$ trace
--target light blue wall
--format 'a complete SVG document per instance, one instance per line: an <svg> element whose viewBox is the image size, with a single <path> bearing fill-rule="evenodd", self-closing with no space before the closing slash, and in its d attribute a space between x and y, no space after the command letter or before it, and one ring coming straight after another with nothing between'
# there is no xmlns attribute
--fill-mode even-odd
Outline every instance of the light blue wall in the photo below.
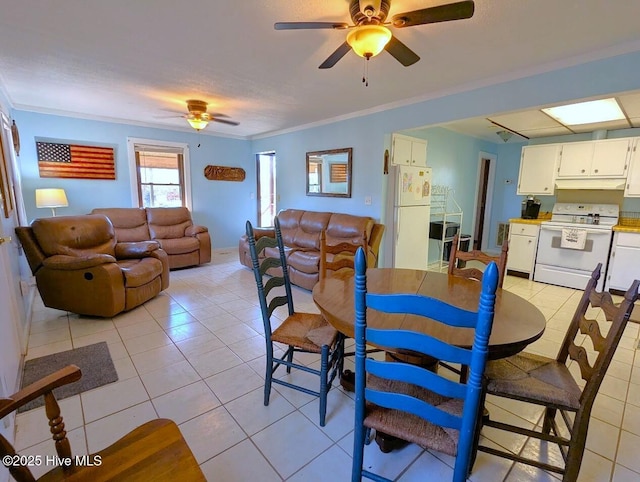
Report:
<svg viewBox="0 0 640 482"><path fill-rule="evenodd" d="M382 172L384 151L389 148L391 133L440 123L597 95L640 89L640 52L631 53L424 101L390 110L279 135L250 140L237 140L190 133L16 111L12 113L20 127L23 149L21 156L24 194L30 219L43 214L34 205L34 188L58 185L68 190L70 206L59 213L84 213L97 206L130 206L129 177L126 155L126 137L138 137L190 143L191 155L194 220L209 226L213 234L215 247L231 247L236 245L246 219L256 220L255 200L250 198L255 189L255 153L274 150L277 156L277 173L278 209L293 207L305 209L345 212L382 219L385 214L385 179ZM34 137L43 137L115 145L117 152L117 181L91 181L39 179L35 157ZM443 182L451 180L455 185L457 194L467 207L469 192L474 196L478 149L497 153L499 166L496 175L496 191L500 190L499 179L517 179L518 148L500 144L493 148L478 141L465 141L451 150L438 146L445 134L434 135L428 146L428 164L445 159L435 176ZM353 186L351 199L307 197L305 193L305 154L309 151L332 149L342 147L353 147ZM494 194L491 224L493 230L499 221L519 215L520 197L515 195L515 185L502 186L502 203L498 202L500 195ZM242 184L205 180L202 172L207 163L243 167L247 173L247 179ZM472 219L472 204L465 209L465 224ZM364 205L365 196L372 196L372 205ZM634 201L623 206L630 209L639 205ZM471 158L469 167L463 162Z"/></svg>
<svg viewBox="0 0 640 482"><path fill-rule="evenodd" d="M209 227L214 247L227 247L235 245L246 220L255 213L255 201L249 198L251 191L255 189L255 160L248 141L175 131L19 111L13 111L13 117L20 128L21 144L20 161L24 196L28 220L51 215L49 211L35 207L35 189L43 187L60 187L65 189L69 203L68 208L58 208L57 215L85 214L97 207L128 207L132 205L129 164L127 149L127 138L131 137L185 143L189 144L192 194L192 213L194 222ZM102 144L115 147L116 167L116 180L92 180L45 178L39 178L35 146L35 138ZM242 182L209 181L204 176L204 167L210 164L241 167L247 172L246 180Z"/></svg>

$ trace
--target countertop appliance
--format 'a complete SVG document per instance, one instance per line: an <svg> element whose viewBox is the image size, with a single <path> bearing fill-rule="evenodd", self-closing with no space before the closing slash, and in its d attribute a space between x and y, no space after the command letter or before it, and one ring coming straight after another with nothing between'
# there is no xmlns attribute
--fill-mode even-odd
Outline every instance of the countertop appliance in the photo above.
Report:
<svg viewBox="0 0 640 482"><path fill-rule="evenodd" d="M537 254L533 280L578 289L584 289L591 273L598 263L603 263L602 275L598 283L598 290L603 288L614 226L619 222L619 206L613 204L557 203L553 207L551 220L541 222Z"/></svg>
<svg viewBox="0 0 640 482"><path fill-rule="evenodd" d="M540 200L531 195L526 199L522 201L521 216L522 219L537 219L540 209L541 204Z"/></svg>
<svg viewBox="0 0 640 482"><path fill-rule="evenodd" d="M428 257L431 187L431 168L402 165L392 166L389 178L392 183L392 195L394 200L393 217L393 240L394 244L393 253L393 266L397 268L417 269L426 270L428 265Z"/></svg>

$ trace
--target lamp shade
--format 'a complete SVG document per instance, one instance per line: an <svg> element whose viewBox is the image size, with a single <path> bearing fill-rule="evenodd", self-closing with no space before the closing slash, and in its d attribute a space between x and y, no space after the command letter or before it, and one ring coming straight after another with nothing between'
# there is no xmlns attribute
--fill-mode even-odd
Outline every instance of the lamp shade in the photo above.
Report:
<svg viewBox="0 0 640 482"><path fill-rule="evenodd" d="M379 54L384 48L390 40L392 35L389 29L380 25L363 25L353 29L347 36L347 42L352 48L357 55L367 58L373 57Z"/></svg>
<svg viewBox="0 0 640 482"><path fill-rule="evenodd" d="M199 116L197 117L187 117L187 121L191 126L192 127L197 130L201 130L207 126L209 121Z"/></svg>
<svg viewBox="0 0 640 482"><path fill-rule="evenodd" d="M68 207L68 201L64 189L58 188L46 188L42 189L36 189L36 206L39 208L45 208Z"/></svg>

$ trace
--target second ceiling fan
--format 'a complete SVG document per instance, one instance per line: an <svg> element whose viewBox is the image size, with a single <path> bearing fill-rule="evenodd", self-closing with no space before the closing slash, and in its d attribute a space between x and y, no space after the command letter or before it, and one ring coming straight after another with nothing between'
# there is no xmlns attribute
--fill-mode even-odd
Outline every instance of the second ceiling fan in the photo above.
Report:
<svg viewBox="0 0 640 482"><path fill-rule="evenodd" d="M470 0L463 1L396 14L392 17L390 22L386 22L390 7L391 0L350 0L349 10L353 25L342 22L277 22L274 26L276 30L321 29L350 29L345 42L336 49L318 68L322 69L331 68L345 55L352 49L360 56L368 59L385 50L405 66L409 66L417 62L421 58L392 34L387 26L395 28L402 28L426 24L471 18L474 12L474 2Z"/></svg>

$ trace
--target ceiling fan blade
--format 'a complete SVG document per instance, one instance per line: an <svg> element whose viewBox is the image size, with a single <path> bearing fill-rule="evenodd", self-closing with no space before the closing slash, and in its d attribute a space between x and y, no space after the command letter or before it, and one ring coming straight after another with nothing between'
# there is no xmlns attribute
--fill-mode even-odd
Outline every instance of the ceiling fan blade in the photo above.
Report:
<svg viewBox="0 0 640 482"><path fill-rule="evenodd" d="M209 113L208 115L213 118L217 117L221 117L228 118L229 116L225 114L221 113Z"/></svg>
<svg viewBox="0 0 640 482"><path fill-rule="evenodd" d="M235 126L239 125L239 123L234 121L217 118L213 117L215 118L211 118L211 121Z"/></svg>
<svg viewBox="0 0 640 482"><path fill-rule="evenodd" d="M474 12L474 2L470 0L459 2L407 12L394 15L392 19L392 24L394 27L401 28L418 25L442 22L455 20L466 19L472 17Z"/></svg>
<svg viewBox="0 0 640 482"><path fill-rule="evenodd" d="M385 47L385 50L390 54L397 60L406 67L411 65L415 63L420 60L420 57L408 47L394 36L392 36L390 40Z"/></svg>
<svg viewBox="0 0 640 482"><path fill-rule="evenodd" d="M333 67L339 60L351 50L351 47L346 41L336 49L319 67L321 69L325 69Z"/></svg>
<svg viewBox="0 0 640 482"><path fill-rule="evenodd" d="M274 24L275 30L286 30L309 29L344 29L348 28L349 24L342 22L278 22Z"/></svg>

